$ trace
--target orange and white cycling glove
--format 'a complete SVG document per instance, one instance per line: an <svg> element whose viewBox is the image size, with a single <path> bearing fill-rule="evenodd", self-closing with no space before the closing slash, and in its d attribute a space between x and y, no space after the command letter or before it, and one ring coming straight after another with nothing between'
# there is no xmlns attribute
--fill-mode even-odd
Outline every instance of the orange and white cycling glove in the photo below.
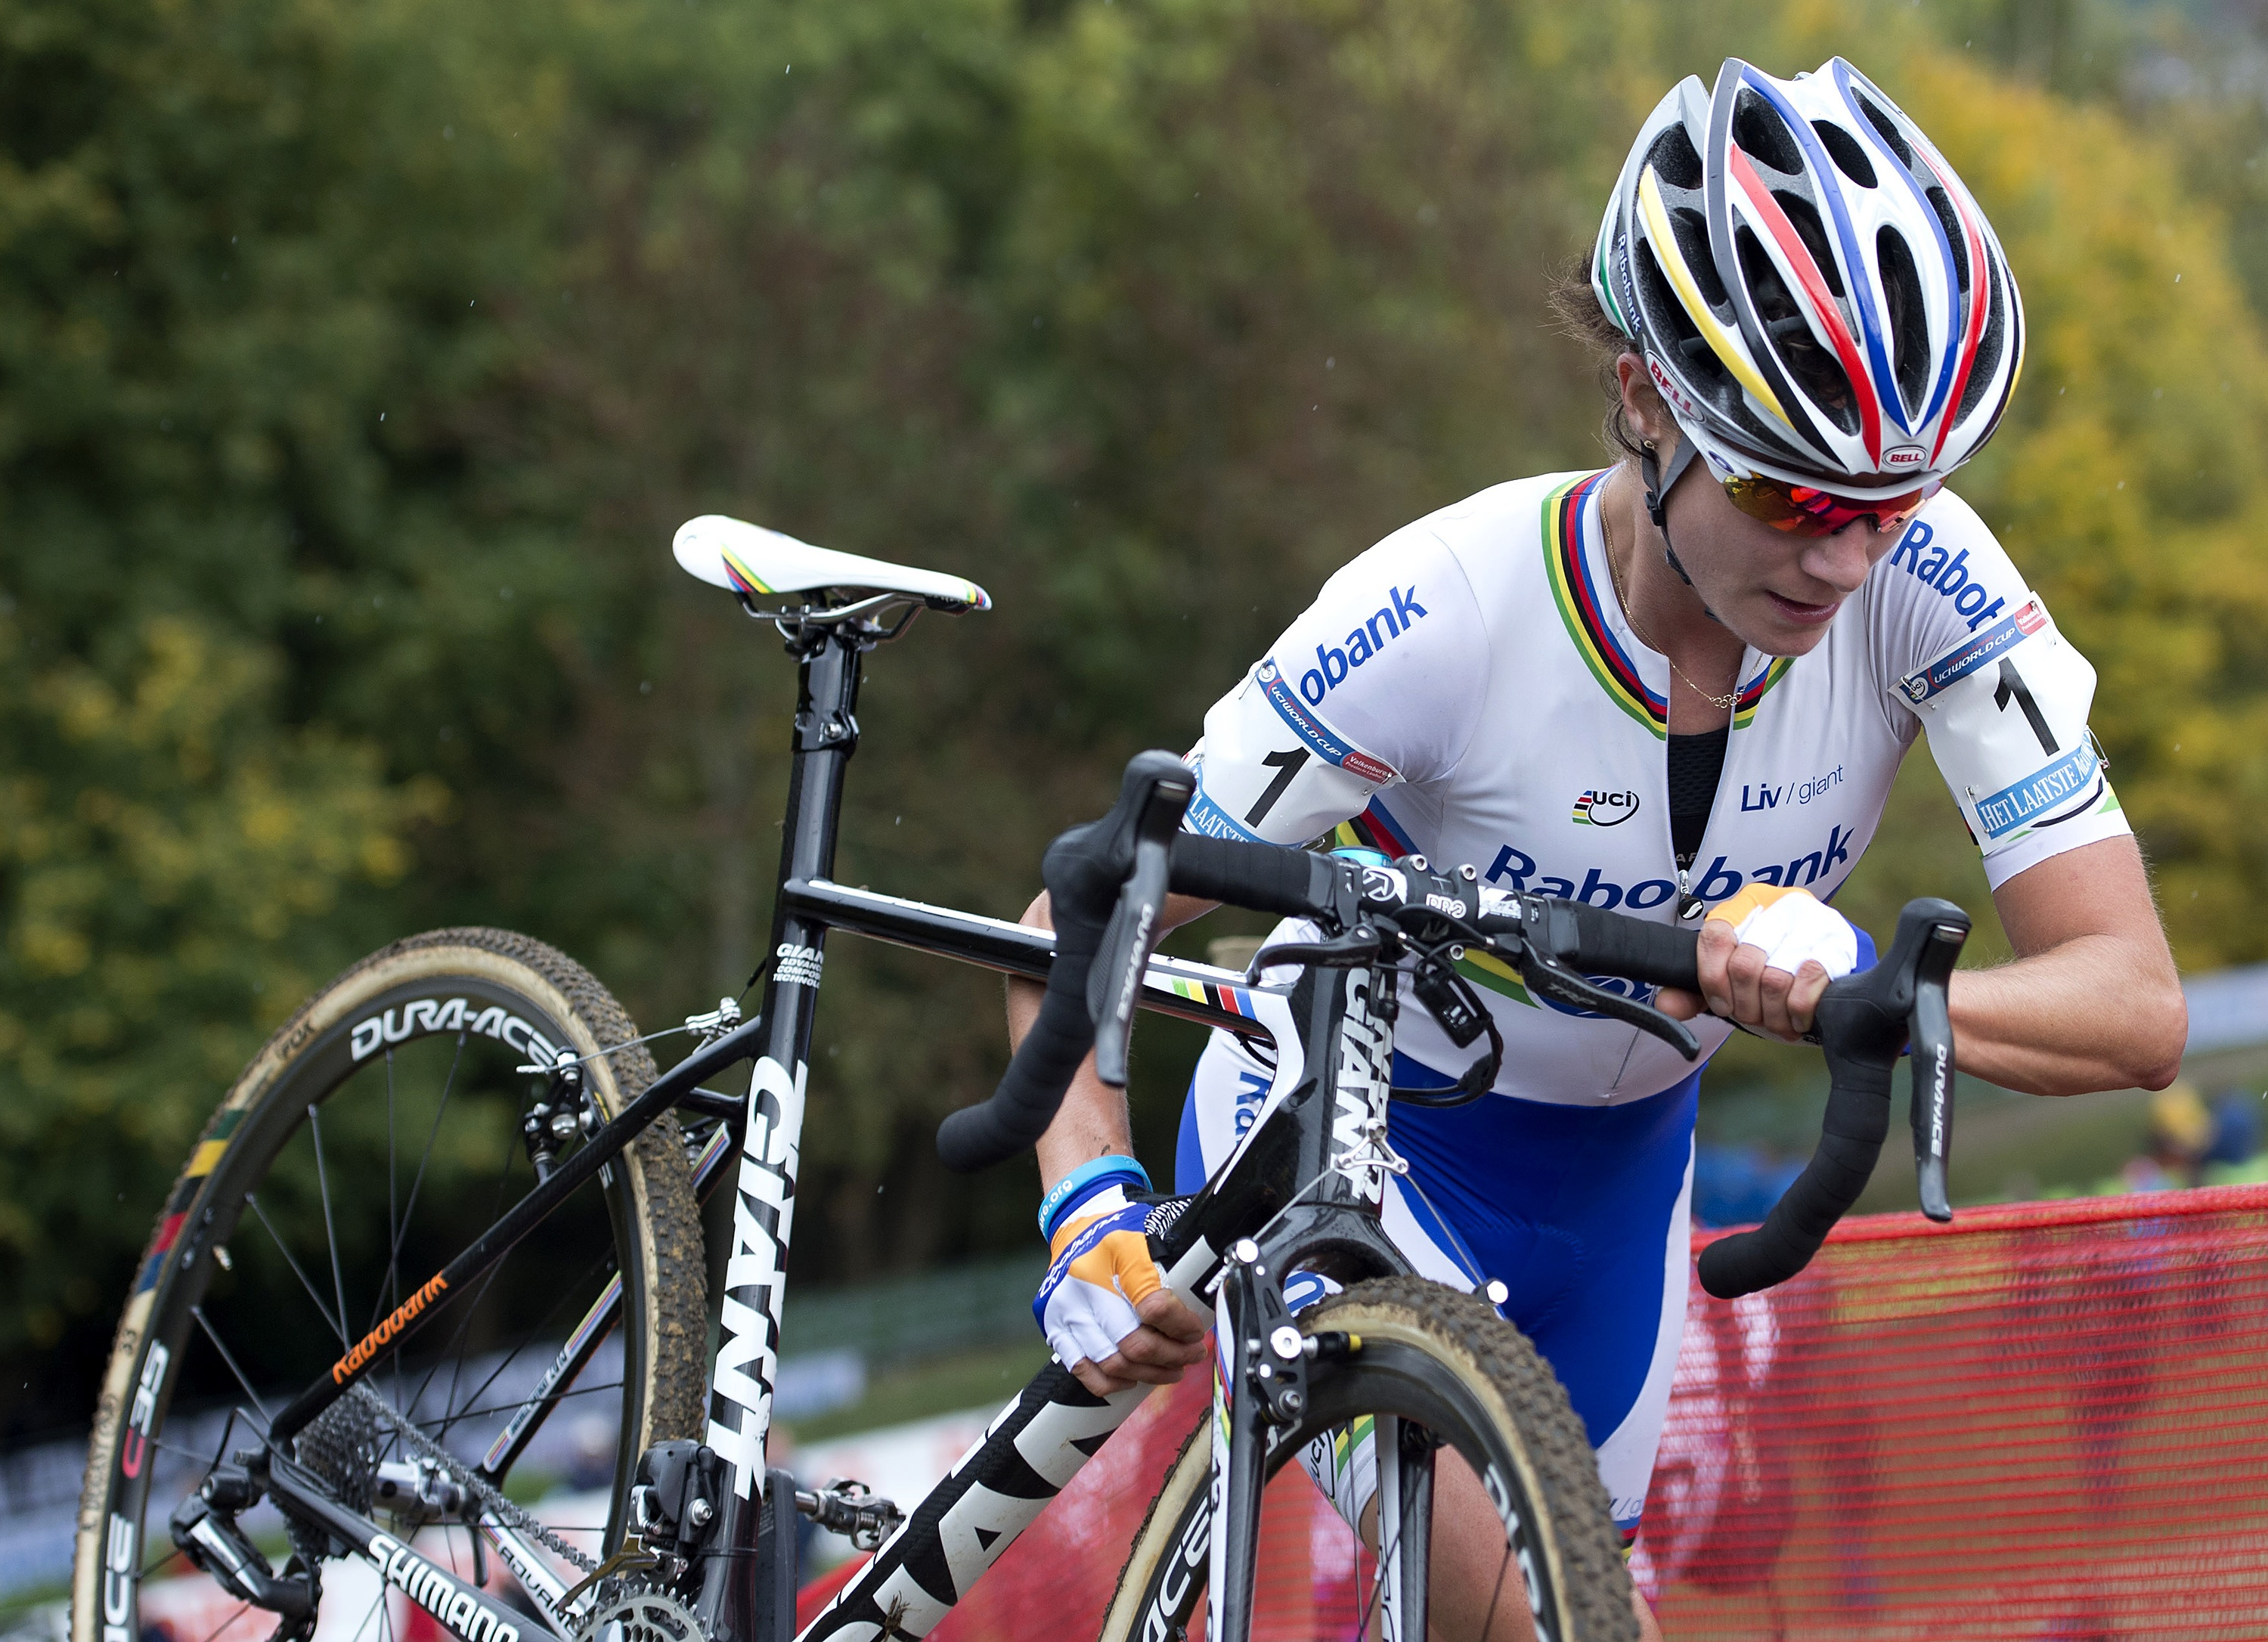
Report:
<svg viewBox="0 0 2268 1642"><path fill-rule="evenodd" d="M1051 1264L1034 1302L1034 1314L1057 1356L1067 1368L1085 1359L1101 1365L1117 1352L1120 1343L1142 1325L1136 1307L1165 1285L1165 1275L1152 1256L1146 1229L1152 1208L1129 1200L1128 1189L1149 1190L1149 1178L1136 1160L1117 1156L1095 1160L1066 1175L1048 1195L1039 1213L1042 1234L1050 1237Z"/></svg>
<svg viewBox="0 0 2268 1642"><path fill-rule="evenodd" d="M1727 922L1740 944L1761 947L1765 951L1767 966L1793 975L1805 961L1817 961L1831 980L1851 973L1874 958L1872 941L1840 914L1803 888L1753 883L1709 910L1705 922Z"/></svg>

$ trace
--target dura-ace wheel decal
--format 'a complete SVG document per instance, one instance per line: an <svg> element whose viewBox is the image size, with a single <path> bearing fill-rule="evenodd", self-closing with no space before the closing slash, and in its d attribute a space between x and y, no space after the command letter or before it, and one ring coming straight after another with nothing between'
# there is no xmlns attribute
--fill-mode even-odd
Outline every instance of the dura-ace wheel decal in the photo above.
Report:
<svg viewBox="0 0 2268 1642"><path fill-rule="evenodd" d="M585 1056L635 1037L635 1028L587 974L541 944L493 931L460 931L401 943L343 975L272 1039L233 1088L191 1155L159 1218L122 1317L91 1444L73 1585L73 1642L131 1642L139 1634L138 1589L142 1568L167 1550L163 1521L150 1524L151 1454L180 1378L181 1347L210 1349L188 1316L214 1276L213 1248L253 1223L243 1194L298 1140L298 1120L310 1097L325 1109L350 1074L428 1038L484 1044L492 1060L482 1099L495 1101L517 1066L535 1064L572 1043ZM675 1354L699 1353L700 1260L689 1182L662 1250L674 1278L660 1281L652 1170L685 1166L674 1122L648 1131L609 1170L610 1184L578 1189L577 1201L608 1205L584 1234L644 1251L631 1264L631 1310L646 1318L653 1293L690 1285L692 1313L679 1328ZM646 1322L624 1335L624 1440L632 1457L656 1432L659 1374ZM585 1084L605 1110L627 1103L615 1061L637 1065L637 1088L652 1079L652 1059L640 1049L596 1060ZM684 1435L698 1408L699 1363L688 1358L680 1376L693 1392L665 1435ZM423 1276L403 1271L399 1319Z"/></svg>

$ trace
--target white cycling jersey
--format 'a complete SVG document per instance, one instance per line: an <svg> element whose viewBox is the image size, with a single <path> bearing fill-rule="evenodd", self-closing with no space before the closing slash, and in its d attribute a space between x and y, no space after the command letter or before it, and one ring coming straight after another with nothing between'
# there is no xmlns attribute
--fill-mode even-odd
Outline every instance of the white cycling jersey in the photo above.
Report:
<svg viewBox="0 0 2268 1642"><path fill-rule="evenodd" d="M1931 500L1808 656L1790 659L1747 652L1715 806L1689 874L1675 865L1667 793L1668 661L1633 635L1611 587L1599 522L1602 473L1548 475L1496 486L1399 530L1342 569L1241 683L1211 708L1190 759L1200 775L1187 825L1210 835L1301 844L1339 828L1341 840L1476 868L1484 882L1673 921L1684 897L1713 903L1758 880L1835 895L1871 840L1900 762L1921 730L1998 886L2049 856L2129 830L2086 723L2096 675L2058 631L1977 514L1950 491ZM1531 999L1508 968L1479 956L1461 966L1490 1002L1507 1046L1496 1089L1533 1100L1585 1104L1635 1101L1669 1088L1691 1070L1667 1045L1629 1027ZM1403 1014L1400 1047L1423 1064L1453 1071L1469 1060L1421 1010ZM1711 1051L1732 1028L1706 1017L1693 1023Z"/></svg>

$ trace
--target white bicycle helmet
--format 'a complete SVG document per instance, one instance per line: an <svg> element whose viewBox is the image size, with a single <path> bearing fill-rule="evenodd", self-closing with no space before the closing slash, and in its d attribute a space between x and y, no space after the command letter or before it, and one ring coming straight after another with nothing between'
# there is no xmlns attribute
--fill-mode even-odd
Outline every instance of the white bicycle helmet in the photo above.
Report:
<svg viewBox="0 0 2268 1642"><path fill-rule="evenodd" d="M1780 81L1735 58L1724 62L1712 94L1690 76L1664 97L1641 129L1605 211L1590 276L1607 317L1636 344L1681 429L1721 479L1770 479L1864 500L1931 489L1979 449L1995 429L2021 370L2021 303L1996 235L1965 187L1912 121L1849 63L1836 56L1814 73Z"/></svg>

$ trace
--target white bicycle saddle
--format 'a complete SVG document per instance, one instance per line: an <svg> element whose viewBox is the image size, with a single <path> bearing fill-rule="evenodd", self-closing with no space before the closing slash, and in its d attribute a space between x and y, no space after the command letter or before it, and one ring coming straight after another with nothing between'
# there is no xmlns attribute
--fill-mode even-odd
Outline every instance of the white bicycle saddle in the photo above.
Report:
<svg viewBox="0 0 2268 1642"><path fill-rule="evenodd" d="M701 580L755 599L830 589L865 593L905 594L937 607L965 610L989 610L992 602L984 589L965 578L820 548L784 534L718 514L689 519L675 534L673 551L681 566Z"/></svg>

